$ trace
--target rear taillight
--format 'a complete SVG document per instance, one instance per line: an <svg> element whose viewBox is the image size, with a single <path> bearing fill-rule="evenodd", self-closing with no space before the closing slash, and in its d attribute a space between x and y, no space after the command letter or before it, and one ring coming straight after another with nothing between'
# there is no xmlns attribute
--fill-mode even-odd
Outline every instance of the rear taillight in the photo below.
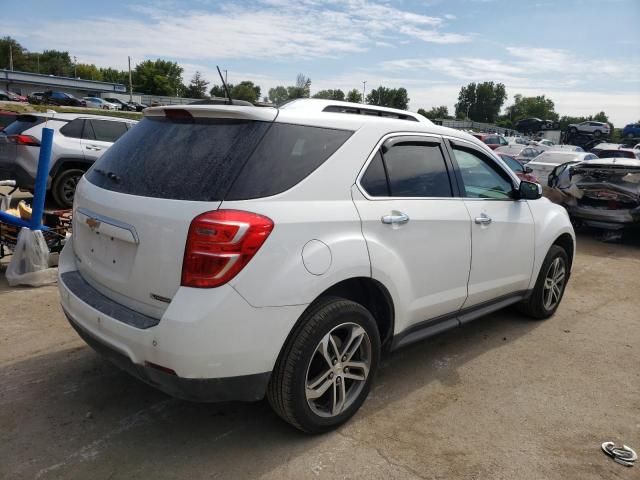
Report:
<svg viewBox="0 0 640 480"><path fill-rule="evenodd" d="M264 216L249 212L233 210L219 210L204 213L194 218L190 226L186 243L182 271L182 286L201 288L212 288L225 284L239 273L253 257L263 244L271 232L274 226L272 220Z"/></svg>
<svg viewBox="0 0 640 480"><path fill-rule="evenodd" d="M8 135L7 140L18 145L35 146L40 146L40 141L36 138L30 135L25 135L20 134L16 135Z"/></svg>

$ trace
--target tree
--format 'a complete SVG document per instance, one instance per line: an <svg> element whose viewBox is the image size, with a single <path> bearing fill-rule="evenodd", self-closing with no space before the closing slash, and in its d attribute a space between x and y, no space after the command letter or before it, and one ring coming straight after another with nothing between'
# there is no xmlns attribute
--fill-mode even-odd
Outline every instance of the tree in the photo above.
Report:
<svg viewBox="0 0 640 480"><path fill-rule="evenodd" d="M193 76L191 80L189 85L185 87L184 94L187 98L201 99L206 96L208 82L202 76L201 72L196 71Z"/></svg>
<svg viewBox="0 0 640 480"><path fill-rule="evenodd" d="M361 103L362 101L362 96L361 92L357 89L354 88L348 92L346 97L346 101L354 103Z"/></svg>
<svg viewBox="0 0 640 480"><path fill-rule="evenodd" d="M103 81L103 76L101 70L93 64L84 64L80 63L75 66L75 73L76 77L83 79L99 81Z"/></svg>
<svg viewBox="0 0 640 480"><path fill-rule="evenodd" d="M183 69L178 64L174 62L158 59L154 61L150 60L144 61L136 65L134 79L134 89L145 94L152 95L173 96L179 94L183 88L182 81L182 75Z"/></svg>
<svg viewBox="0 0 640 480"><path fill-rule="evenodd" d="M345 95L343 91L339 89L334 90L330 89L326 90L321 90L312 96L315 98L344 101Z"/></svg>
<svg viewBox="0 0 640 480"><path fill-rule="evenodd" d="M558 115L554 109L554 102L544 95L532 97L524 97L517 93L514 97L514 104L506 108L507 115L514 126L518 120L526 118L539 118L543 120L549 120L558 121Z"/></svg>
<svg viewBox="0 0 640 480"><path fill-rule="evenodd" d="M305 98L310 98L311 79L307 77L304 74L298 73L295 86L291 86L287 87L287 93L288 99Z"/></svg>
<svg viewBox="0 0 640 480"><path fill-rule="evenodd" d="M409 100L407 90L404 88L391 89L386 87L381 86L377 89L374 89L367 95L366 100L368 104L376 105L405 110L408 109Z"/></svg>
<svg viewBox="0 0 640 480"><path fill-rule="evenodd" d="M238 84L234 86L229 86L232 98L239 100L244 100L253 103L257 102L259 100L261 91L261 87L255 84L251 81L243 81Z"/></svg>
<svg viewBox="0 0 640 480"><path fill-rule="evenodd" d="M31 64L29 52L20 44L14 39L8 36L6 36L0 39L0 68L10 70L10 57L12 57L13 65L14 70L21 71L31 71L30 68Z"/></svg>
<svg viewBox="0 0 640 480"><path fill-rule="evenodd" d="M279 105L283 103L288 100L288 92L286 87L282 86L277 86L268 90L269 101L276 105Z"/></svg>
<svg viewBox="0 0 640 480"><path fill-rule="evenodd" d="M438 119L445 119L449 118L448 110L447 106L441 106L437 107L432 107L431 110L427 111L423 109L419 109L417 113L422 115L431 120Z"/></svg>
<svg viewBox="0 0 640 480"><path fill-rule="evenodd" d="M458 98L458 102L455 106L455 114L456 118L468 118L475 121L492 123L495 122L502 106L507 97L505 86L502 83L494 84L494 82L484 82L482 83L471 83L466 86L461 87Z"/></svg>
<svg viewBox="0 0 640 480"><path fill-rule="evenodd" d="M40 73L59 76L73 76L74 71L73 64L68 52L53 50L44 50L40 56L39 60L40 68Z"/></svg>
<svg viewBox="0 0 640 480"><path fill-rule="evenodd" d="M210 95L213 97L217 97L226 98L227 96L224 86L220 85L213 85L211 89L210 90ZM230 92L233 87L233 84L227 84L230 90Z"/></svg>
<svg viewBox="0 0 640 480"><path fill-rule="evenodd" d="M129 83L129 77L127 71L120 71L110 67L106 68L100 68L100 73L103 81L113 83L118 83L126 85L130 84Z"/></svg>

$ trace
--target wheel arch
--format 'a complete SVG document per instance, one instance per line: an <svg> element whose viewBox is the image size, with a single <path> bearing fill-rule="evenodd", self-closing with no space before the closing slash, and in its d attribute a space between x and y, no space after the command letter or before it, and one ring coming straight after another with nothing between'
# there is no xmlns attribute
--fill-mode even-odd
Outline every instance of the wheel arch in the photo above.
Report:
<svg viewBox="0 0 640 480"><path fill-rule="evenodd" d="M86 171L94 162L94 161L81 158L63 158L58 159L52 166L50 170L49 174L52 179L61 172L65 170L72 168L78 168Z"/></svg>
<svg viewBox="0 0 640 480"><path fill-rule="evenodd" d="M568 233L563 233L556 238L552 245L556 245L562 248L566 252L568 259L569 263L568 270L571 271L574 258L575 248L573 237Z"/></svg>

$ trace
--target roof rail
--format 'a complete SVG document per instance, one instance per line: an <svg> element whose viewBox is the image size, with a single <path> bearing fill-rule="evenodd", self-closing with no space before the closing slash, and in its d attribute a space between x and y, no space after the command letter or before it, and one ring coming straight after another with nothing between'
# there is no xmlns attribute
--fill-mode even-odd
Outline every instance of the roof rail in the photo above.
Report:
<svg viewBox="0 0 640 480"><path fill-rule="evenodd" d="M375 116L413 121L419 121L415 116L406 114L387 111L369 107L366 108L337 105L330 105L325 107L322 111L325 112L342 113Z"/></svg>
<svg viewBox="0 0 640 480"><path fill-rule="evenodd" d="M433 123L428 119L419 114L404 110L397 109L374 105L323 99L317 99L301 98L288 101L278 107L281 109L292 110L302 110L318 112L323 112L342 113L380 117L384 118L397 119L426 123Z"/></svg>

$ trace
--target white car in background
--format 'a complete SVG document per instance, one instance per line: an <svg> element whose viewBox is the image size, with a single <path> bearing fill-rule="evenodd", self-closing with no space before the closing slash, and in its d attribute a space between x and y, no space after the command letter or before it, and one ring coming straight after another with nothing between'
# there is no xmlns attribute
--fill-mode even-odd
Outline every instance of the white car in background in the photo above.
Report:
<svg viewBox="0 0 640 480"><path fill-rule="evenodd" d="M87 169L108 150L110 146L138 122L137 121L113 117L85 114L87 113L34 113L19 115L15 121L6 127L0 135L0 179L8 179L15 180L19 188L32 189L35 183L43 127L54 129L54 134L49 173L48 188L57 204L65 208L71 208L76 185Z"/></svg>
<svg viewBox="0 0 640 480"><path fill-rule="evenodd" d="M611 128L609 124L604 122L589 121L585 121L577 124L572 124L568 125L568 130L572 133L583 133L592 134L597 137L604 135L609 135Z"/></svg>
<svg viewBox="0 0 640 480"><path fill-rule="evenodd" d="M84 97L83 100L85 101L88 108L94 108L110 110L118 110L121 108L119 104L109 102L101 98L97 97Z"/></svg>
<svg viewBox="0 0 640 480"><path fill-rule="evenodd" d="M577 162L587 160L597 159L598 157L593 153L569 151L561 151L555 150L553 151L545 151L527 164L528 167L531 168L532 172L538 179L541 185L548 185L548 175L559 165L570 162Z"/></svg>
<svg viewBox="0 0 640 480"><path fill-rule="evenodd" d="M328 100L298 99L280 108L231 105L187 105L146 108L143 120L117 143L80 179L74 204L74 230L58 261L61 305L72 326L88 344L137 377L179 398L210 401L259 400L266 395L277 414L300 430L316 433L333 429L352 417L368 396L383 353L461 325L511 304L518 304L524 313L538 320L552 316L560 304L574 257L574 232L565 209L542 198L539 184L522 181L485 144L466 133L432 124L406 111Z"/></svg>

